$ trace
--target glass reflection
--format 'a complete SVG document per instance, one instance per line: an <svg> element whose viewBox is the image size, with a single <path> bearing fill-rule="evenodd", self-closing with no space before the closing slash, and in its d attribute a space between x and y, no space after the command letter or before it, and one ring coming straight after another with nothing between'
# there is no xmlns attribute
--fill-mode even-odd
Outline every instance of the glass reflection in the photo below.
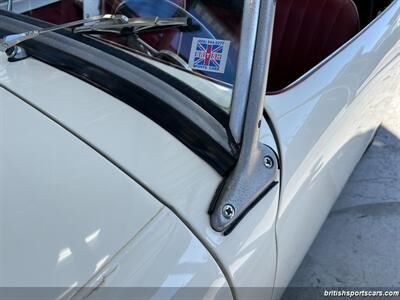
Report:
<svg viewBox="0 0 400 300"><path fill-rule="evenodd" d="M72 254L72 252L70 248L65 248L61 249L59 253L57 262L59 263L63 261L67 258Z"/></svg>
<svg viewBox="0 0 400 300"><path fill-rule="evenodd" d="M85 241L87 244L90 243L96 239L97 239L98 236L101 231L101 229L97 229L97 230L90 234L85 238Z"/></svg>

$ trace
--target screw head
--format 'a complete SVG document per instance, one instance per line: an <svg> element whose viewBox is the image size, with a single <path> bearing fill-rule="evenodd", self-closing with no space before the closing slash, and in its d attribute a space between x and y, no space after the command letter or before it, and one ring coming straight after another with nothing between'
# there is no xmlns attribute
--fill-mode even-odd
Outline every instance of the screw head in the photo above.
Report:
<svg viewBox="0 0 400 300"><path fill-rule="evenodd" d="M264 162L265 168L266 166L269 170L270 169L274 166L274 162L272 158L269 156L265 156L264 158Z"/></svg>
<svg viewBox="0 0 400 300"><path fill-rule="evenodd" d="M227 219L232 219L235 214L235 209L232 205L228 204L227 204L223 206L222 210L223 216Z"/></svg>

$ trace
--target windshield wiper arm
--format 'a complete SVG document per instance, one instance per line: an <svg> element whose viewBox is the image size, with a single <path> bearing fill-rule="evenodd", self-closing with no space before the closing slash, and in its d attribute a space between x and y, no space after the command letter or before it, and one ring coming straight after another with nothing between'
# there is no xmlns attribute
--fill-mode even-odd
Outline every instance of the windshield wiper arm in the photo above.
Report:
<svg viewBox="0 0 400 300"><path fill-rule="evenodd" d="M87 23L100 24L110 26L120 24L127 23L129 19L123 15L118 15L106 14L108 15L95 16L88 18L59 25L52 26L47 28L39 29L17 34L11 34L4 37L0 39L0 51L10 53L8 50L16 46L21 42L35 38L44 33L72 27Z"/></svg>
<svg viewBox="0 0 400 300"><path fill-rule="evenodd" d="M148 17L128 18L127 16L119 14L116 15L110 14L95 16L84 19L36 30L28 31L23 33L7 35L0 39L0 52L5 52L8 56L9 61L15 61L23 59L28 56L23 48L17 45L23 42L35 38L44 33L60 30L60 29L73 28L73 32L77 33L104 32L122 33L123 30L128 29L132 29L135 34L143 30L161 27L165 27L186 26L190 27L192 23L191 19L186 17L161 18L157 17Z"/></svg>
<svg viewBox="0 0 400 300"><path fill-rule="evenodd" d="M110 32L119 33L124 30L132 28L134 33L137 33L141 31L155 28L168 27L187 27L192 25L191 18L185 17L160 18L158 17L138 17L136 18L129 18L126 22L118 24L97 23L80 26L73 29L73 32L78 33L105 32Z"/></svg>

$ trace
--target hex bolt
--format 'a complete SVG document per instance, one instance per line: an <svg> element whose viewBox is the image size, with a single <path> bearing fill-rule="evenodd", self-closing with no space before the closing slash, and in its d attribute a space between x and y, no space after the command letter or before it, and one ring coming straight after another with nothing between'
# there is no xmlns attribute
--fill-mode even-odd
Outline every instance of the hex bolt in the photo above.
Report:
<svg viewBox="0 0 400 300"><path fill-rule="evenodd" d="M266 168L270 169L274 166L274 162L272 158L269 156L265 156L264 159L264 164Z"/></svg>
<svg viewBox="0 0 400 300"><path fill-rule="evenodd" d="M235 209L231 204L227 204L225 205L224 205L222 209L223 215L226 219L232 219L235 214Z"/></svg>

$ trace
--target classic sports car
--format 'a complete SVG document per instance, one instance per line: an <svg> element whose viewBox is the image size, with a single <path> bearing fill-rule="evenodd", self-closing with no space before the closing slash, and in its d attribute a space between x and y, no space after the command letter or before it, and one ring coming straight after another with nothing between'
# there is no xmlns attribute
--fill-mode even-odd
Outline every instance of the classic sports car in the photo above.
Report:
<svg viewBox="0 0 400 300"><path fill-rule="evenodd" d="M298 267L349 176L371 141L385 111L385 101L398 96L393 92L400 81L400 0L108 0L7 0L0 3L0 233L0 299L28 297L55 299L83 298L120 299L250 299L279 299Z"/></svg>

